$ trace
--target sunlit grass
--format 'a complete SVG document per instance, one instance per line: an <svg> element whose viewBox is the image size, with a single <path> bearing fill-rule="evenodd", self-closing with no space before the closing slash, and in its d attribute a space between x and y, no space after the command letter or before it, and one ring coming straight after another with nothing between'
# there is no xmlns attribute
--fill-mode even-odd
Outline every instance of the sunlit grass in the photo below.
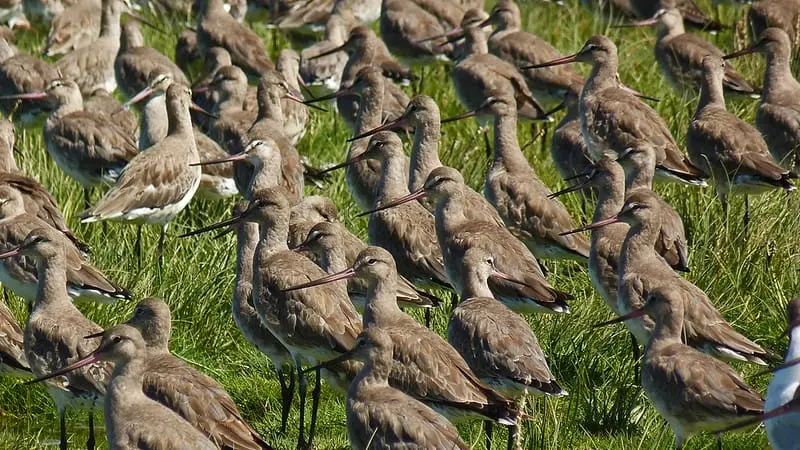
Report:
<svg viewBox="0 0 800 450"><path fill-rule="evenodd" d="M229 391L248 420L277 448L294 448L297 430L292 425L288 436L279 436L279 387L269 362L243 339L231 319L230 305L235 255L233 239L181 239L174 237L185 230L226 217L232 205L197 201L172 224L161 271L156 266L157 227L145 231L143 270L138 270L133 247L135 228L111 223L105 236L99 225L78 225L75 214L82 209L82 194L76 183L60 172L46 154L41 140L41 124L18 128L21 170L36 177L56 195L72 225L93 247L92 261L139 297L163 296L173 309L173 352L219 380ZM673 435L650 405L635 380L628 334L621 326L592 331L591 324L610 318L612 313L594 293L585 269L571 263L546 262L553 286L576 295L569 316L532 316L528 318L549 358L552 371L570 395L560 400L533 398L528 403L532 420L524 425L524 448L564 449L615 448L672 448ZM683 216L691 246L689 279L706 291L728 320L750 338L780 354L785 350L786 340L777 337L785 326L785 304L798 290L798 200L776 192L751 200L752 216L749 236L743 235L743 202L734 197L727 221L711 189L690 189L661 185L657 189ZM644 93L663 99L656 106L680 143L685 142L685 133L697 100L676 95L661 77L652 55L653 31L612 29L573 0L565 7L539 2L523 2L525 28L547 39L566 54L576 51L591 34L608 33L620 47L620 75L625 83ZM54 405L41 386L24 386L16 379L0 378L0 447L27 449L55 443L59 433ZM466 121L444 127L440 150L442 162L461 169L470 185L480 189L488 162L475 122ZM348 132L332 113L324 114L315 111L299 150L317 164L341 160L346 153ZM347 448L343 399L324 388L316 441L318 448ZM445 117L462 111L446 78L450 68L440 63L427 70L423 91L437 100ZM332 196L345 223L361 237L366 237L366 218L353 218L359 212L345 190L342 173L337 173L324 191L307 190ZM564 187L540 141L535 141L524 150L540 177L554 189ZM79 308L104 327L125 320L134 308L132 304L103 305L83 304ZM724 436L725 448L754 449L768 446L762 431ZM144 28L148 44L171 56L180 27L174 23L165 36ZM86 438L85 414L76 411L69 415L68 430L72 447L81 448ZM253 26L273 53L292 42L257 22ZM756 56L735 62L748 79L760 80L764 62ZM728 108L752 123L757 102L733 98ZM37 53L47 33L42 30L20 38L21 47ZM484 446L481 427L477 425L461 427L463 438L477 448ZM579 222L592 212L582 210L578 197L568 197L563 200ZM726 50L734 50L734 30L709 38ZM706 436L690 440L689 448L714 448L714 438ZM519 130L519 141L525 144L538 129L522 123ZM438 311L433 320L436 331L444 333L448 317ZM9 302L23 320L25 307L15 297ZM765 390L767 378L747 378L757 389ZM736 15L734 9L724 9L723 19L730 24ZM496 448L504 448L504 432L496 432ZM735 365L746 375L754 374L757 368ZM298 423L296 403L289 423ZM710 12L709 1L700 2Z"/></svg>

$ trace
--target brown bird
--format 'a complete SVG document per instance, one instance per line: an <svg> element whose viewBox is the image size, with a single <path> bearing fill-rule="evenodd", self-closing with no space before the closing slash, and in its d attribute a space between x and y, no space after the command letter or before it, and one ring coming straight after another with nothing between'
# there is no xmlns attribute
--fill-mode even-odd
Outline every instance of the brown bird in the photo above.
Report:
<svg viewBox="0 0 800 450"><path fill-rule="evenodd" d="M146 345L144 361L145 370L141 388L147 396L169 408L197 428L222 449L241 449L260 450L270 447L242 417L236 405L225 390L217 381L197 370L170 352L169 341L171 334L171 313L169 307L163 300L156 298L147 298L138 303L131 318L125 323L139 331Z"/></svg>
<svg viewBox="0 0 800 450"><path fill-rule="evenodd" d="M27 361L24 350L23 331L16 319L4 301L0 301L0 373L14 375L24 377L31 377L32 373Z"/></svg>
<svg viewBox="0 0 800 450"><path fill-rule="evenodd" d="M783 30L789 36L791 44L796 47L797 41L797 36L800 35L798 21L800 18L800 0L761 0L753 2L748 11L748 22L752 41L755 42L767 28L777 27Z"/></svg>
<svg viewBox="0 0 800 450"><path fill-rule="evenodd" d="M791 72L792 42L786 32L778 28L767 28L759 37L758 41L753 46L723 57L729 59L755 52L762 53L766 59L766 68L760 105L756 115L756 127L761 133L773 158L783 167L790 170L796 169L800 162L800 154L797 150L800 145L800 85Z"/></svg>
<svg viewBox="0 0 800 450"><path fill-rule="evenodd" d="M50 109L53 105L45 104L38 99L37 94L44 91L50 82L61 77L53 65L38 58L24 53L18 53L10 47L8 41L0 38L0 108L6 116L15 113L24 121L29 121L36 117L42 111Z"/></svg>
<svg viewBox="0 0 800 450"><path fill-rule="evenodd" d="M717 430L722 427L764 413L764 401L762 396L747 385L740 375L727 365L683 343L686 310L694 307L675 291L666 286L653 290L648 294L645 305L612 322L635 318L646 314L651 316L655 322L655 328L647 344L641 371L641 380L644 391L655 408L671 427L675 435L677 449L681 449L689 438L698 433Z"/></svg>
<svg viewBox="0 0 800 450"><path fill-rule="evenodd" d="M721 57L725 54L714 45L695 34L685 32L683 21L680 11L674 7L659 10L651 19L633 23L627 26L642 26L657 25L657 41L655 47L655 58L659 65L662 73L676 91L680 94L696 95L700 90L702 82L702 60L705 55L712 55ZM754 96L759 95L760 89L752 86L731 66L726 66L723 81L724 88L730 93Z"/></svg>
<svg viewBox="0 0 800 450"><path fill-rule="evenodd" d="M223 47L230 53L233 64L241 68L251 75L258 76L262 75L265 71L275 69L269 58L261 38L250 29L236 21L224 8L223 0L199 0L197 4L197 43L201 53L206 54L211 47Z"/></svg>
<svg viewBox="0 0 800 450"><path fill-rule="evenodd" d="M619 83L617 71L619 62L616 45L606 36L597 35L590 38L578 53L556 60L524 68L540 68L571 63L577 61L593 65L592 71L581 94L579 107L582 133L586 141L593 160L597 160L605 154L615 159L623 152L637 142L647 141L653 145L657 153L657 179L693 185L706 185L701 177L702 173L697 167L692 166L680 150L677 143L663 119L652 109Z"/></svg>
<svg viewBox="0 0 800 450"><path fill-rule="evenodd" d="M325 34L324 39L305 49L301 52L301 63L300 72L305 84L313 86L320 85L329 91L335 91L339 89L343 72L348 59L345 49L339 50L347 41L351 30L357 26L357 21L348 10L330 16L325 26ZM329 53L322 57L316 56L324 53ZM332 49L338 49L330 54Z"/></svg>
<svg viewBox="0 0 800 450"><path fill-rule="evenodd" d="M125 109L123 104L109 93L103 88L97 88L90 94L83 96L83 106L85 111L90 111L104 114L108 121L112 122L129 136L134 136L138 135L139 129L139 117L132 111Z"/></svg>
<svg viewBox="0 0 800 450"><path fill-rule="evenodd" d="M746 208L744 220L746 230L749 222L749 195L760 194L777 188L788 192L795 189L791 181L796 175L778 165L769 153L766 142L758 130L726 110L722 86L722 81L726 62L717 56L706 56L703 60L703 83L697 109L687 132L687 146L690 159L694 165L711 177L717 194L727 216L728 195L732 193L744 193L746 201Z"/></svg>
<svg viewBox="0 0 800 450"><path fill-rule="evenodd" d="M582 84L573 84L566 91L561 108L554 109L566 109L566 113L562 119L557 125L552 135L550 152L553 163L561 178L567 181L575 180L578 175L589 173L592 169L592 162L587 144L581 133L579 105ZM585 196L590 192L584 191Z"/></svg>

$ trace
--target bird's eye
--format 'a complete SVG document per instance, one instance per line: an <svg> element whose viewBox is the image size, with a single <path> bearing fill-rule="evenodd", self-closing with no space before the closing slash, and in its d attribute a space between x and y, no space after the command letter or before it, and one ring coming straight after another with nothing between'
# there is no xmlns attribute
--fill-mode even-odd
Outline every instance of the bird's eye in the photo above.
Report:
<svg viewBox="0 0 800 450"><path fill-rule="evenodd" d="M377 263L377 259L373 258L371 258L367 260L367 264L370 265L375 265Z"/></svg>
<svg viewBox="0 0 800 450"><path fill-rule="evenodd" d="M112 342L115 344L117 344L121 342L122 341L122 337L120 336L113 336L112 338Z"/></svg>

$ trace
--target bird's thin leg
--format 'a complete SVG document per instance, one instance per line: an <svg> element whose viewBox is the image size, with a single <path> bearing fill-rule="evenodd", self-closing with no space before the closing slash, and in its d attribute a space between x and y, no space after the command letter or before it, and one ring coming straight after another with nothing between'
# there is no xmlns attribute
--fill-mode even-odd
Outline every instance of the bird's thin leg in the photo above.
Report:
<svg viewBox="0 0 800 450"><path fill-rule="evenodd" d="M137 235L135 243L135 250L137 255L137 259L138 269L141 269L142 261L142 251L141 247L142 233L142 226L140 223L137 227Z"/></svg>
<svg viewBox="0 0 800 450"><path fill-rule="evenodd" d="M296 365L298 381L299 402L299 434L297 448L300 449L306 449L306 444L304 435L305 417L305 402L307 390L307 380L303 372L301 362L296 359Z"/></svg>
<svg viewBox="0 0 800 450"><path fill-rule="evenodd" d="M630 333L631 340L632 350L635 366L634 365L635 379L638 383L640 379L640 360L641 354L638 341L637 340L633 333Z"/></svg>
<svg viewBox="0 0 800 450"><path fill-rule="evenodd" d="M543 123L543 133L541 137L541 153L546 155L547 151L547 140L549 132L550 127L547 123Z"/></svg>
<svg viewBox="0 0 800 450"><path fill-rule="evenodd" d="M87 209L91 207L91 195L90 188L86 187L83 188L84 200L84 205L85 209Z"/></svg>
<svg viewBox="0 0 800 450"><path fill-rule="evenodd" d="M748 236L749 225L750 219L750 207L749 196L745 194L745 205L744 226L744 231L745 237Z"/></svg>
<svg viewBox="0 0 800 450"><path fill-rule="evenodd" d="M281 412L281 424L280 433L284 435L286 431L293 393L289 388L286 381L286 375L281 368L277 372L277 373L281 389L281 397L282 401ZM294 370L290 371L290 375L294 380Z"/></svg>
<svg viewBox="0 0 800 450"><path fill-rule="evenodd" d="M321 369L316 369L316 382L314 390L312 394L312 409L308 443L309 448L311 448L315 432L319 402L321 393Z"/></svg>
<svg viewBox="0 0 800 450"><path fill-rule="evenodd" d="M484 141L486 155L488 158L492 158L493 152L490 141L488 135L488 129L484 129L480 132L482 132Z"/></svg>
<svg viewBox="0 0 800 450"><path fill-rule="evenodd" d="M519 426L518 424L512 425L508 427L508 431L507 450L514 450L517 448L517 444L519 439Z"/></svg>
<svg viewBox="0 0 800 450"><path fill-rule="evenodd" d="M425 318L425 322L426 328L430 329L431 317L431 309L433 308L425 308L424 312Z"/></svg>
<svg viewBox="0 0 800 450"><path fill-rule="evenodd" d="M721 434L717 434L717 446L718 450L722 450L723 446L722 445L722 441Z"/></svg>
<svg viewBox="0 0 800 450"><path fill-rule="evenodd" d="M66 410L64 409L59 409L60 435L60 450L67 450L68 446L67 444L66 425L66 416L65 418Z"/></svg>
<svg viewBox="0 0 800 450"><path fill-rule="evenodd" d="M485 420L484 423L485 432L486 436L486 448L487 450L491 450L492 442L493 426L493 422L490 420Z"/></svg>
<svg viewBox="0 0 800 450"><path fill-rule="evenodd" d="M95 444L94 420L94 408L90 408L88 412L88 421L89 435L88 439L86 443L87 450L94 450Z"/></svg>
<svg viewBox="0 0 800 450"><path fill-rule="evenodd" d="M158 250L158 262L159 272L163 265L163 259L164 251L165 239L167 228L167 223L161 227L159 239Z"/></svg>

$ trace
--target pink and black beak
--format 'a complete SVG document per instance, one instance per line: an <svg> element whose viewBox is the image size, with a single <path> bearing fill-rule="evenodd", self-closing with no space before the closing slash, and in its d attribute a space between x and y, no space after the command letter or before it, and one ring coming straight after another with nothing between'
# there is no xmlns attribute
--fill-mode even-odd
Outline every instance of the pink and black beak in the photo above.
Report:
<svg viewBox="0 0 800 450"><path fill-rule="evenodd" d="M181 235L178 237L183 238L193 236L212 231L228 227L232 227L237 224L243 221L250 209L249 208L239 215L235 215L229 219L188 232ZM227 234L226 232L221 235Z"/></svg>
<svg viewBox="0 0 800 450"><path fill-rule="evenodd" d="M425 197L427 195L423 187L403 197L400 197L384 205L382 205L374 209L358 214L357 217L365 216L406 203Z"/></svg>
<svg viewBox="0 0 800 450"><path fill-rule="evenodd" d="M343 353L339 356L330 360L326 361L314 366L305 369L302 371L306 373L313 372L318 370L332 367L342 362L350 360L354 358L358 347L354 347L354 348Z"/></svg>
<svg viewBox="0 0 800 450"><path fill-rule="evenodd" d="M284 98L291 100L306 106L310 108L318 110L324 112L328 112L328 110L320 106L309 103L307 103L305 99L294 94L290 92L284 93Z"/></svg>
<svg viewBox="0 0 800 450"><path fill-rule="evenodd" d="M620 83L620 88L625 91L633 95L638 98L650 101L657 103L661 101L660 99L653 97L648 96L643 94L638 91L633 89L622 83Z"/></svg>
<svg viewBox="0 0 800 450"><path fill-rule="evenodd" d="M361 161L365 160L368 157L366 152L347 160L341 163L327 168L319 172L319 175L324 175L330 172L344 168Z"/></svg>
<svg viewBox="0 0 800 450"><path fill-rule="evenodd" d="M47 93L42 91L40 92L35 92L16 94L10 95L0 96L0 100L29 100L34 101L43 100L47 98Z"/></svg>
<svg viewBox="0 0 800 450"><path fill-rule="evenodd" d="M571 186L554 193L548 195L548 198L553 199L566 194L577 191L581 190L589 186L598 172L596 170L592 170L592 171L576 175L570 178L570 180L575 179L581 178L585 177L585 180L578 183L576 183Z"/></svg>
<svg viewBox="0 0 800 450"><path fill-rule="evenodd" d="M611 320L595 324L591 328L598 328L603 327L614 324L624 322L624 321L636 319L646 315L645 310L640 308L632 311L626 314Z"/></svg>
<svg viewBox="0 0 800 450"><path fill-rule="evenodd" d="M577 61L581 54L581 52L576 53L576 54L568 56L547 62L543 63L525 66L524 66L519 69L523 70L536 69L550 67L560 65L569 64Z"/></svg>
<svg viewBox="0 0 800 450"><path fill-rule="evenodd" d="M660 12L655 15L655 16L648 19L627 23L617 25L613 25L612 28L630 28L650 26L655 25L659 23L659 19L658 19Z"/></svg>
<svg viewBox="0 0 800 450"><path fill-rule="evenodd" d="M560 233L561 236L564 236L572 234L591 230L599 228L616 223L621 223L622 219L620 217L620 213L611 217L595 222L585 225L576 229Z"/></svg>
<svg viewBox="0 0 800 450"><path fill-rule="evenodd" d="M347 140L347 142L350 142L371 136L379 132L386 131L392 131L398 128L403 125L406 118L406 113L400 116L393 120L387 122L380 126L368 131L361 134L355 136Z"/></svg>
<svg viewBox="0 0 800 450"><path fill-rule="evenodd" d="M143 89L133 96L133 97L123 104L123 108L127 110L133 105L138 103L150 96L156 90L150 86Z"/></svg>
<svg viewBox="0 0 800 450"><path fill-rule="evenodd" d="M239 153L222 158L213 160L203 161L196 163L192 163L188 165L192 166L202 166L220 164L226 163L246 160L247 156L246 152Z"/></svg>
<svg viewBox="0 0 800 450"><path fill-rule="evenodd" d="M478 115L482 111L488 107L495 101L495 97L490 96L479 106L477 108L470 110L458 115L443 119L439 123L444 124L469 118Z"/></svg>
<svg viewBox="0 0 800 450"><path fill-rule="evenodd" d="M446 43L451 41L449 39L456 37L461 38L459 37L463 34L463 30L459 26L447 32L432 36L416 41L418 44L440 39L446 39Z"/></svg>
<svg viewBox="0 0 800 450"><path fill-rule="evenodd" d="M727 60L754 53L758 52L761 42L757 42L757 43L751 46L735 52L723 56L723 60Z"/></svg>
<svg viewBox="0 0 800 450"><path fill-rule="evenodd" d="M355 269L351 267L340 272L335 273L319 279L312 281L287 288L282 290L283 293L304 289L322 285L338 281L351 279L355 277L356 273Z"/></svg>
<svg viewBox="0 0 800 450"><path fill-rule="evenodd" d="M31 384L43 381L57 377L97 362L103 360L106 352L115 343L111 341L105 345L101 344L95 351L83 358L63 368L46 375L28 381L24 384ZM102 337L104 332L101 332L86 336L83 338L88 339Z"/></svg>
<svg viewBox="0 0 800 450"><path fill-rule="evenodd" d="M6 259L20 255L24 250L26 246L20 245L0 254L0 260L5 259Z"/></svg>
<svg viewBox="0 0 800 450"><path fill-rule="evenodd" d="M219 119L219 116L213 113L209 112L195 103L191 101L189 108L192 111L194 111L212 119Z"/></svg>
<svg viewBox="0 0 800 450"><path fill-rule="evenodd" d="M336 53L340 51L345 51L347 47L348 42L345 42L345 43L339 46L326 51L308 58L308 60L312 60L316 59Z"/></svg>
<svg viewBox="0 0 800 450"><path fill-rule="evenodd" d="M319 102L338 98L350 95L357 95L357 93L354 89L350 88L342 88L335 92L329 94L314 98L302 101L302 103L306 105Z"/></svg>
<svg viewBox="0 0 800 450"><path fill-rule="evenodd" d="M192 93L193 95L202 94L207 92L211 90L211 85L209 84L201 84L203 85L196 86L192 88Z"/></svg>

